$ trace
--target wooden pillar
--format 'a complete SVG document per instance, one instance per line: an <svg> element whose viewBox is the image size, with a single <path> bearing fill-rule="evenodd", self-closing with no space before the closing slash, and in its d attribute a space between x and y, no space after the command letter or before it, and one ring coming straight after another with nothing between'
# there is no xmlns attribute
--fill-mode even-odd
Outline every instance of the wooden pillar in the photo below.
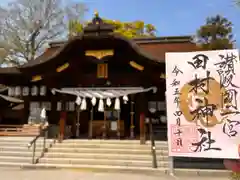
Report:
<svg viewBox="0 0 240 180"><path fill-rule="evenodd" d="M117 118L117 135L120 140L121 138L121 124L120 115L121 111L119 110L117 110L118 115Z"/></svg>
<svg viewBox="0 0 240 180"><path fill-rule="evenodd" d="M92 104L91 111L91 115L89 125L89 135L88 133L89 139L92 139L93 134L92 129L92 124L94 116L94 107Z"/></svg>
<svg viewBox="0 0 240 180"><path fill-rule="evenodd" d="M64 138L65 128L66 115L66 111L61 111L60 115L59 128L59 140L61 143Z"/></svg>
<svg viewBox="0 0 240 180"><path fill-rule="evenodd" d="M145 124L145 114L146 113L142 112L140 114L140 144L145 144L146 140L146 134L145 136L146 131Z"/></svg>
<svg viewBox="0 0 240 180"><path fill-rule="evenodd" d="M77 116L76 116L72 119L71 128L71 133L73 138L76 138L77 128L76 123L77 125Z"/></svg>
<svg viewBox="0 0 240 180"><path fill-rule="evenodd" d="M102 138L105 139L106 139L107 135L107 118L106 114L105 101L104 102L104 119L103 124L104 122L103 127L104 128L103 131Z"/></svg>
<svg viewBox="0 0 240 180"><path fill-rule="evenodd" d="M146 101L145 94L143 93L141 93L139 97L139 100L140 104L139 102L140 118L140 144L145 144L146 140L146 132L145 119L147 107L147 103Z"/></svg>
<svg viewBox="0 0 240 180"><path fill-rule="evenodd" d="M80 115L81 112L80 105L78 105L76 111L76 118L77 116L76 123L76 137L79 138L80 134L80 117L81 113Z"/></svg>
<svg viewBox="0 0 240 180"><path fill-rule="evenodd" d="M134 139L135 135L134 134L134 127L135 129L134 119L135 113L134 108L134 104L133 95L130 102L130 112L131 110L130 115L131 122L130 127L130 138L133 139Z"/></svg>
<svg viewBox="0 0 240 180"><path fill-rule="evenodd" d="M30 106L30 100L27 96L25 99L24 97L24 104L23 115L21 119L21 124L28 124L29 122L28 123L29 117L30 108L29 110Z"/></svg>
<svg viewBox="0 0 240 180"><path fill-rule="evenodd" d="M51 124L56 124L57 122L56 115L57 117L57 97L53 95L51 97L51 108L48 118L48 123ZM56 137L56 134L55 135Z"/></svg>
<svg viewBox="0 0 240 180"><path fill-rule="evenodd" d="M66 107L66 102L64 98L65 97L63 97L61 109L60 115L59 126L59 142L62 142L63 138L64 140L65 126L66 118L67 116L66 109L65 105Z"/></svg>

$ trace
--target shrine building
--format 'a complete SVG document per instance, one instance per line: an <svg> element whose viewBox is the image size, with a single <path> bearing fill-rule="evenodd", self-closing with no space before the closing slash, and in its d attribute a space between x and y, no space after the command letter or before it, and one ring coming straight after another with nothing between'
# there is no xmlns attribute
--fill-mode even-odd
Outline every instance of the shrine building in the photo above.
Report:
<svg viewBox="0 0 240 180"><path fill-rule="evenodd" d="M148 131L146 125L151 117L154 130L159 133L156 138L166 138L166 132L167 128L166 124L165 87L165 52L187 52L197 50L196 44L192 42L191 36L168 37L159 37L128 39L119 34L115 33L112 25L104 23L101 18L96 16L88 26L84 28L83 33L67 41L55 42L49 43L49 48L39 57L19 67L12 67L0 68L0 83L3 87L0 93L1 98L0 125L14 125L37 124L41 123L41 118L38 116L40 111L45 107L47 119L46 120L53 131L58 131L62 138L118 138L137 139L145 138Z"/></svg>

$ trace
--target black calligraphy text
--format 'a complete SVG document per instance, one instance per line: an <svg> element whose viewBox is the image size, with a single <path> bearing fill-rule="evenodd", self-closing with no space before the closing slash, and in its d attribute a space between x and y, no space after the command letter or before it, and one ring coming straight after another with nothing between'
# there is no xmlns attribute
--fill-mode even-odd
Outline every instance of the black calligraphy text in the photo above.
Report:
<svg viewBox="0 0 240 180"><path fill-rule="evenodd" d="M213 144L216 142L213 138L212 140L211 132L209 131L204 130L206 129L200 128L199 127L198 131L200 134L200 138L201 138L199 142L193 143L191 144L196 147L195 150L192 151L197 152L207 151L211 150L220 151L223 149L216 147L212 147L212 143Z"/></svg>

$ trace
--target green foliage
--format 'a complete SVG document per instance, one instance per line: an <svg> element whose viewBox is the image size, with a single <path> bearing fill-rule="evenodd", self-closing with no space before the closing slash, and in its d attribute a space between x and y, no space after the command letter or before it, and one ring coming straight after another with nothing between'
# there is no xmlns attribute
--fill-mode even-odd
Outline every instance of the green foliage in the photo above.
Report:
<svg viewBox="0 0 240 180"><path fill-rule="evenodd" d="M83 31L83 24L79 23L77 20L73 20L69 22L68 25L68 29L70 36L76 36L78 33Z"/></svg>
<svg viewBox="0 0 240 180"><path fill-rule="evenodd" d="M200 27L198 31L197 32L197 41L203 50L212 50L229 49L233 48L233 42L232 27L232 23L227 19L219 15L215 15L217 16L207 18L206 20L206 24Z"/></svg>
<svg viewBox="0 0 240 180"><path fill-rule="evenodd" d="M111 20L104 19L103 21L106 23L113 25L115 28L115 32L120 34L128 38L150 37L155 37L156 35L156 27L151 24L146 24L142 21L127 22L123 22L119 21ZM70 37L73 36L75 36L79 34L83 31L83 27L88 23L84 24L79 23L81 22L74 21L70 21L69 24L69 33Z"/></svg>

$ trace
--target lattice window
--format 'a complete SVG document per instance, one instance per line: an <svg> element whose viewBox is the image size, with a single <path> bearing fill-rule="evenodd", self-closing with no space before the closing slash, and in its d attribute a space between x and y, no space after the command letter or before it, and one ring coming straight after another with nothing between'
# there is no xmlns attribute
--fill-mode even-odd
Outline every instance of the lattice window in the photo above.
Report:
<svg viewBox="0 0 240 180"><path fill-rule="evenodd" d="M40 103L38 102L30 102L30 110L36 109L40 108Z"/></svg>
<svg viewBox="0 0 240 180"><path fill-rule="evenodd" d="M66 111L64 110L69 111L75 111L75 102L74 101L66 102L65 103L65 107L64 108L66 109L62 109L62 102L58 101L60 102L57 102L57 111L62 111L62 110Z"/></svg>
<svg viewBox="0 0 240 180"><path fill-rule="evenodd" d="M166 103L163 101L159 101L158 104L158 111L165 111L166 109Z"/></svg>
<svg viewBox="0 0 240 180"><path fill-rule="evenodd" d="M42 108L44 108L48 111L52 110L51 109L51 102L42 102Z"/></svg>
<svg viewBox="0 0 240 180"><path fill-rule="evenodd" d="M62 109L62 103L61 102L57 102L57 111L61 111Z"/></svg>
<svg viewBox="0 0 240 180"><path fill-rule="evenodd" d="M66 110L69 111L75 111L75 102L67 102L66 105Z"/></svg>
<svg viewBox="0 0 240 180"><path fill-rule="evenodd" d="M40 115L41 108L40 107L40 103L38 102L30 102L30 105L29 110L30 116L37 117Z"/></svg>
<svg viewBox="0 0 240 180"><path fill-rule="evenodd" d="M23 88L22 92L23 96L28 96L29 94L29 90L30 92L29 87L23 87Z"/></svg>
<svg viewBox="0 0 240 180"><path fill-rule="evenodd" d="M33 96L37 96L38 94L38 87L37 86L33 86L31 89L31 95Z"/></svg>

